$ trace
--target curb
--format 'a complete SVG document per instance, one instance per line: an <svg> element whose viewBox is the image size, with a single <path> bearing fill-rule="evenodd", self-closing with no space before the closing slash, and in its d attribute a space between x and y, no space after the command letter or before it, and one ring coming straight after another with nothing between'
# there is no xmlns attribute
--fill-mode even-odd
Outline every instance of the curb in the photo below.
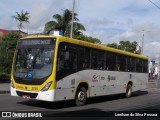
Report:
<svg viewBox="0 0 160 120"><path fill-rule="evenodd" d="M4 82L1 81L0 84L0 94L9 94L10 92L10 83L5 81L6 82L2 81Z"/></svg>
<svg viewBox="0 0 160 120"><path fill-rule="evenodd" d="M0 94L6 94L10 93L10 91L0 91Z"/></svg>

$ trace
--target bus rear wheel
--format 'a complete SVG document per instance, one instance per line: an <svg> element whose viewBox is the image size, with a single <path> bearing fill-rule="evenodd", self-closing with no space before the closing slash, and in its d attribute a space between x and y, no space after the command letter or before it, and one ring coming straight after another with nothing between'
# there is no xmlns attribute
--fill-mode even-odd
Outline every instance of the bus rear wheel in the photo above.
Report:
<svg viewBox="0 0 160 120"><path fill-rule="evenodd" d="M126 90L126 98L127 98L131 97L132 93L132 86L129 84L128 83Z"/></svg>
<svg viewBox="0 0 160 120"><path fill-rule="evenodd" d="M85 104L87 99L87 95L86 88L84 87L80 87L77 92L76 95L75 102L77 106L81 106Z"/></svg>

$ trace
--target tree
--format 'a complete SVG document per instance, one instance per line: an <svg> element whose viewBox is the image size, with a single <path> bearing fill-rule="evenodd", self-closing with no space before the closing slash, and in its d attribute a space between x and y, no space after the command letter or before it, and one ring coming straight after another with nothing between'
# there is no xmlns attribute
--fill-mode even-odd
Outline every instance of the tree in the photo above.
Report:
<svg viewBox="0 0 160 120"><path fill-rule="evenodd" d="M4 78L4 75L9 77L12 66L12 62L13 58L16 45L18 39L20 39L21 35L20 35L13 33L9 33L9 34L4 36L2 40L0 40L0 79L2 75ZM12 48L14 49L7 49L9 48L13 47Z"/></svg>
<svg viewBox="0 0 160 120"><path fill-rule="evenodd" d="M72 19L72 12L70 10L66 9L67 10L64 10L62 15L58 14L53 15L53 19L55 19L55 21L50 21L45 24L44 32L47 34L49 34L50 31L54 30L58 30L63 32L63 35L68 36L69 36L70 32L71 23ZM80 33L80 30L85 30L85 27L81 24L77 22L74 21L78 21L80 20L77 17L78 14L76 13L74 13L74 20L73 34L77 35L78 34Z"/></svg>
<svg viewBox="0 0 160 120"><path fill-rule="evenodd" d="M118 49L130 52L134 53L139 54L142 52L140 51L142 50L138 49L137 50L138 44L136 41L132 42L128 41L120 41L119 44L115 43L109 44L107 46Z"/></svg>
<svg viewBox="0 0 160 120"><path fill-rule="evenodd" d="M92 36L86 36L82 34L80 35L75 36L75 38L80 40L89 42L94 43L101 44L101 41L99 39L91 37Z"/></svg>
<svg viewBox="0 0 160 120"><path fill-rule="evenodd" d="M74 38L78 35L82 35L82 31L85 31L86 30L84 26L81 24L77 22L74 22L73 25L73 38ZM71 27L68 27L67 30L67 36L69 36Z"/></svg>
<svg viewBox="0 0 160 120"><path fill-rule="evenodd" d="M113 48L118 49L118 46L120 46L116 43L111 43L113 44L109 44L106 46Z"/></svg>
<svg viewBox="0 0 160 120"><path fill-rule="evenodd" d="M24 23L29 23L29 20L30 16L28 12L27 11L25 12L24 13L22 9L21 13L16 12L16 16L14 16L12 17L19 21L18 27L19 31L23 28L23 23L26 22Z"/></svg>
<svg viewBox="0 0 160 120"><path fill-rule="evenodd" d="M10 33L6 35L5 35L2 40L3 41L9 41L7 42L11 43L15 42L16 43L18 39L20 39L22 36L19 34L14 33Z"/></svg>

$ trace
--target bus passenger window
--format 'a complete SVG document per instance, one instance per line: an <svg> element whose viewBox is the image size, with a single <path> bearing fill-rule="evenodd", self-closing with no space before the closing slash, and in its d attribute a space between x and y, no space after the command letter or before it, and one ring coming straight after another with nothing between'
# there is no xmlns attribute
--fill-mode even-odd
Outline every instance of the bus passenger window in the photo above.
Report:
<svg viewBox="0 0 160 120"><path fill-rule="evenodd" d="M69 60L69 52L67 51L68 52L64 52L64 60Z"/></svg>
<svg viewBox="0 0 160 120"><path fill-rule="evenodd" d="M64 77L77 71L77 52L76 48L77 49L75 45L70 44L66 43L60 43L58 56L57 67L57 80L62 79Z"/></svg>
<svg viewBox="0 0 160 120"><path fill-rule="evenodd" d="M105 66L105 52L100 50L94 50L93 48L92 54L93 58L92 56L92 67L93 69L104 70Z"/></svg>
<svg viewBox="0 0 160 120"><path fill-rule="evenodd" d="M106 54L106 69L111 71L115 71L116 69L116 54L108 52Z"/></svg>
<svg viewBox="0 0 160 120"><path fill-rule="evenodd" d="M86 69L87 67L87 59L85 59L82 65L83 69Z"/></svg>
<svg viewBox="0 0 160 120"><path fill-rule="evenodd" d="M90 67L90 49L85 47L79 46L78 49L78 65L77 63L78 67L78 71L79 70L89 69Z"/></svg>
<svg viewBox="0 0 160 120"><path fill-rule="evenodd" d="M95 70L97 67L97 61L94 55L93 59L92 66Z"/></svg>

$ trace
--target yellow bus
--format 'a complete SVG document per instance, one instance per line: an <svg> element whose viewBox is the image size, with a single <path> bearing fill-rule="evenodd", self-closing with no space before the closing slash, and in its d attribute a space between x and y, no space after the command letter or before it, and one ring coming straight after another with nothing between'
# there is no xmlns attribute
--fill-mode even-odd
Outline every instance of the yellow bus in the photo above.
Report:
<svg viewBox="0 0 160 120"><path fill-rule="evenodd" d="M69 100L74 99L76 105L80 106L85 104L88 98L92 97L109 95L114 94L125 93L126 97L130 97L132 94L132 92L147 88L148 80L148 57L135 54L120 50L115 49L101 45L87 42L70 38L59 36L47 36L40 35L36 36L28 36L23 38L18 41L14 57L11 74L11 96L19 96L28 99L33 99L45 101L56 101Z"/></svg>

